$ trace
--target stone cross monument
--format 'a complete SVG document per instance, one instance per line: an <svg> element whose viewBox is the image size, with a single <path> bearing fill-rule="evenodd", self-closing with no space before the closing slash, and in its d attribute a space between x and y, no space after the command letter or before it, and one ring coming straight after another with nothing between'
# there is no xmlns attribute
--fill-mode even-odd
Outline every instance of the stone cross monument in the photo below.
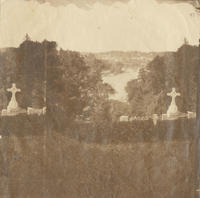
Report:
<svg viewBox="0 0 200 198"><path fill-rule="evenodd" d="M175 89L176 88L172 88L172 92L171 93L167 93L168 96L172 97L172 100L170 105L167 111L167 117L178 115L179 112L176 104L175 99L177 96L180 96L180 93L177 93Z"/></svg>
<svg viewBox="0 0 200 198"><path fill-rule="evenodd" d="M11 88L7 89L7 91L12 93L12 96L7 108L8 113L9 112L13 111L17 111L19 108L18 104L16 100L16 94L17 92L21 92L21 90L16 88L16 84L14 83L13 83Z"/></svg>

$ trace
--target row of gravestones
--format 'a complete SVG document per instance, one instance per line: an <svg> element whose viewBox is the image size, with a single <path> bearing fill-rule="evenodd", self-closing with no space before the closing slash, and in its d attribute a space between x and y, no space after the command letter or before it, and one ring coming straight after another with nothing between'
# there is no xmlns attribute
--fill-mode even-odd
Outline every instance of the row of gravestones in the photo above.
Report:
<svg viewBox="0 0 200 198"><path fill-rule="evenodd" d="M168 96L172 97L172 100L170 105L168 109L166 114L162 114L160 117L158 114L154 114L151 116L144 116L140 117L136 116L134 117L124 116L120 116L119 121L121 122L125 122L137 120L147 120L152 119L154 124L155 125L156 125L158 120L175 120L179 118L184 118L184 117L189 119L196 118L196 112L192 112L188 111L187 113L183 113L178 111L178 108L176 104L175 99L178 96L180 96L180 93L177 93L175 89L176 88L172 88L172 92L167 94Z"/></svg>
<svg viewBox="0 0 200 198"><path fill-rule="evenodd" d="M37 109L30 107L27 108L27 110L25 109L20 108L16 99L16 94L17 92L21 92L21 90L17 88L15 83L13 83L11 88L7 89L8 92L11 92L12 96L11 95L11 99L6 109L3 109L1 112L1 116L14 116L20 114L26 114L31 115L35 114L38 115L42 115L46 114L46 107L40 108L42 109Z"/></svg>
<svg viewBox="0 0 200 198"><path fill-rule="evenodd" d="M172 100L170 105L168 109L166 114L162 114L162 116L158 116L157 114L153 114L152 116L148 116L138 117L137 116L133 117L125 116L121 116L119 120L121 121L125 121L144 120L148 120L151 118L153 121L155 125L159 119L162 120L172 120L177 119L181 117L194 118L196 117L196 113L194 112L192 112L182 113L178 111L178 108L176 104L175 99L178 96L180 96L180 93L177 93L175 89L176 88L172 88L172 92L167 94L168 96L172 97ZM25 109L20 108L17 102L16 98L16 94L17 92L21 92L22 91L15 86L17 85L13 83L11 88L7 89L7 91L12 93L11 99L6 109L3 109L1 112L1 116L10 116L17 115L23 113L25 113L29 115L37 114L38 115L42 115L46 114L46 107L40 108L42 109L37 109L30 107L27 108L27 110Z"/></svg>
<svg viewBox="0 0 200 198"><path fill-rule="evenodd" d="M177 116L172 116L168 117L167 114L157 115L159 114L154 114L151 116L120 116L119 120L120 122L124 122L141 121L146 121L152 119L154 124L156 125L158 120L173 120L183 117L181 118L186 118L191 119L196 118L196 112L192 112L188 111L187 113L179 113L179 115Z"/></svg>

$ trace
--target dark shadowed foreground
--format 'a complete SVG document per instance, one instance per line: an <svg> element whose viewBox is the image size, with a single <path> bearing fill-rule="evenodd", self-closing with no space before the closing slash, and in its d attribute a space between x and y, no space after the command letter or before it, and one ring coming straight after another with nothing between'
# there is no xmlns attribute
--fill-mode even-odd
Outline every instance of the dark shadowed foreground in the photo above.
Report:
<svg viewBox="0 0 200 198"><path fill-rule="evenodd" d="M134 123L119 123L113 131L107 137L109 141L105 142L102 135L97 137L96 132L93 131L93 140L89 141L87 135L83 126L72 127L71 131L74 136L70 135L69 130L71 129L66 129L66 133L55 132L49 127L45 125L44 118L32 117L27 118L26 115L21 123L22 117L7 117L8 120L1 120L1 129L2 139L0 139L0 197L5 198L94 198L191 198L195 197L195 153L196 146L195 139L194 124L194 120L184 121L178 123L174 121L170 121L166 124L161 123L156 127L160 127L160 134L158 134L158 128L154 127L155 132L149 121L146 131L149 141L142 139L144 132L140 123L141 131L141 136L136 129ZM92 127L87 126L88 133L92 133ZM191 130L184 130L186 126L191 128ZM170 131L166 126L171 126ZM115 134L115 129L118 135L119 133L119 137ZM152 137L148 132L152 131ZM178 126L178 132L175 130ZM12 121L12 125L8 125Z"/></svg>

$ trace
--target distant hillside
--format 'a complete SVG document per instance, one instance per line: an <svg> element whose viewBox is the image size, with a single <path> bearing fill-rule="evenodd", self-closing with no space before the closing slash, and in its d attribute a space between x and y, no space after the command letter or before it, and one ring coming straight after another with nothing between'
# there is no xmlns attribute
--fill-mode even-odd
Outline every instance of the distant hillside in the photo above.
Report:
<svg viewBox="0 0 200 198"><path fill-rule="evenodd" d="M162 56L166 53L162 52L148 52L150 53L144 52L139 52L135 51L131 52L117 51L112 51L108 52L96 53L94 54L96 58L104 61L108 63L115 72L118 71L122 70L122 71L126 69L126 68L137 69L145 66L157 56L157 55Z"/></svg>

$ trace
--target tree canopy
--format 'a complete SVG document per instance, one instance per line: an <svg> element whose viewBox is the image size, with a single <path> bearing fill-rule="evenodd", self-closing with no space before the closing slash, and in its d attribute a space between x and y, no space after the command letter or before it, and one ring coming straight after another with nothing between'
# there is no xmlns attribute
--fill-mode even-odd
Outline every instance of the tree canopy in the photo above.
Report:
<svg viewBox="0 0 200 198"><path fill-rule="evenodd" d="M114 92L113 88L109 85L103 82L101 74L103 63L95 58L90 59L77 52L66 50L57 50L57 46L56 42L44 40L43 42L35 42L28 38L17 48L7 49L3 52L0 53L1 75L0 74L1 94L1 98L2 109L5 108L8 101L6 93L6 89L10 86L12 82L15 82L22 92L16 96L21 107L25 108L29 107L40 108L47 106L49 118L54 122L62 120L66 122L67 120L71 121L75 119L77 115L87 115L88 117L92 117L95 110L103 102L107 102L109 94L115 93Z"/></svg>
<svg viewBox="0 0 200 198"><path fill-rule="evenodd" d="M161 114L166 112L171 100L171 98L167 96L167 93L171 91L172 87L175 87L177 91L181 93L181 96L176 99L179 110L183 112L192 111L196 111L196 106L197 74L197 70L199 62L199 58L198 54L199 52L198 47L188 45L184 44L175 52L171 52L167 53L163 56L158 56L151 61L146 67L140 69L138 79L128 82L126 89L128 93L128 98L131 105L132 113L133 115L137 115L144 114L151 115L155 113Z"/></svg>

